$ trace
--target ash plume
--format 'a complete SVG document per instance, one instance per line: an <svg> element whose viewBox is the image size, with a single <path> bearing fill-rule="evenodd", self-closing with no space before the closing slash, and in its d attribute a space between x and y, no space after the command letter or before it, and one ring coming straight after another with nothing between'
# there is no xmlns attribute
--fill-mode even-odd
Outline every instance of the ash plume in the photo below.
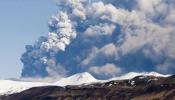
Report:
<svg viewBox="0 0 175 100"><path fill-rule="evenodd" d="M51 76L66 76L81 72L87 71L93 74L99 78L107 78L131 71L157 71L165 73L173 73L175 68L175 23L174 19L175 15L175 2L172 0L58 0L56 1L58 8L58 13L55 17L54 15L49 22L49 29L48 36L44 37L40 37L33 45L26 45L26 52L22 55L21 60L24 65L22 73L22 77L31 77L38 76L42 77Z"/></svg>

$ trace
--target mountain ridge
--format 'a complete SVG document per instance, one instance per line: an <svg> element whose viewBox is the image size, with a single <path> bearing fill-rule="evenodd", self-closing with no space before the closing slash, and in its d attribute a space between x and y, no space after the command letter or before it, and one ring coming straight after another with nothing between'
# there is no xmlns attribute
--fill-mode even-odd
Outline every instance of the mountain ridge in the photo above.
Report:
<svg viewBox="0 0 175 100"><path fill-rule="evenodd" d="M19 93L15 93L13 94L0 96L0 100L174 100L175 98L175 75L171 75L173 76L164 77L152 76L137 76L131 79L117 80L110 80L112 81L94 83L77 85L70 85L59 87L61 86L51 86L33 87L29 89L23 91Z"/></svg>
<svg viewBox="0 0 175 100"><path fill-rule="evenodd" d="M80 85L78 86L83 85L97 83L103 83L116 80L122 80L131 79L137 76L149 76L162 77L166 77L170 75L166 75L160 74L156 72L147 72L141 73L131 72L121 76L112 78L107 80L98 80L94 78L91 74L87 72L82 72L84 73L78 73L68 77L64 78L61 79L53 83L39 82L26 82L20 81L4 80L0 80L0 95L9 94L17 93L34 87L49 86L60 86L64 87L70 85Z"/></svg>

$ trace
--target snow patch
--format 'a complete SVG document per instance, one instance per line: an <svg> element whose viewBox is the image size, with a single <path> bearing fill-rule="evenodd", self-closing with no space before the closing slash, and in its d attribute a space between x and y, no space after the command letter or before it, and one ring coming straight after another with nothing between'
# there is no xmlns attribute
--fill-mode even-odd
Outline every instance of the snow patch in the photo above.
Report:
<svg viewBox="0 0 175 100"><path fill-rule="evenodd" d="M119 77L115 77L110 79L111 80L122 80L131 79L137 76L149 76L162 77L168 77L171 75L165 75L155 72L144 72L140 73L134 72L130 72L126 74Z"/></svg>
<svg viewBox="0 0 175 100"><path fill-rule="evenodd" d="M17 93L30 88L35 87L44 86L51 85L48 83L34 82L26 82L18 81L4 80L0 80L0 95L10 94Z"/></svg>

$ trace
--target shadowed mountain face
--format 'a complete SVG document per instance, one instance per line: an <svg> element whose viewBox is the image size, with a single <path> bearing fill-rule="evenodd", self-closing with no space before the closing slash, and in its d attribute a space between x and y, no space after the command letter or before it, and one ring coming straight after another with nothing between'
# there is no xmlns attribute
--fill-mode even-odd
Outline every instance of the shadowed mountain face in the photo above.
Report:
<svg viewBox="0 0 175 100"><path fill-rule="evenodd" d="M20 93L13 94L8 96L4 96L0 98L0 100L175 100L175 75L166 78L150 76L138 76L132 79L128 80L120 80L112 81L104 83L96 83L85 85L69 86L63 87L53 86L37 87L26 90Z"/></svg>

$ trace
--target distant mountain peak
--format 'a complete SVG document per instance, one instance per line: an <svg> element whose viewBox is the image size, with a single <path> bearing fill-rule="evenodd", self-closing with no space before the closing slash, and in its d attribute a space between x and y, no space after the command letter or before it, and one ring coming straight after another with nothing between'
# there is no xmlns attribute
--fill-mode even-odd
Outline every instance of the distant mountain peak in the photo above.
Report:
<svg viewBox="0 0 175 100"><path fill-rule="evenodd" d="M87 72L82 72L84 73L79 73L66 78L63 78L56 82L56 85L62 86L71 85L77 85L86 84L98 81L91 75L91 74Z"/></svg>
<svg viewBox="0 0 175 100"><path fill-rule="evenodd" d="M84 73L79 73L71 76L69 77L73 77L86 78L94 78L95 79L91 74L87 72L82 72Z"/></svg>

